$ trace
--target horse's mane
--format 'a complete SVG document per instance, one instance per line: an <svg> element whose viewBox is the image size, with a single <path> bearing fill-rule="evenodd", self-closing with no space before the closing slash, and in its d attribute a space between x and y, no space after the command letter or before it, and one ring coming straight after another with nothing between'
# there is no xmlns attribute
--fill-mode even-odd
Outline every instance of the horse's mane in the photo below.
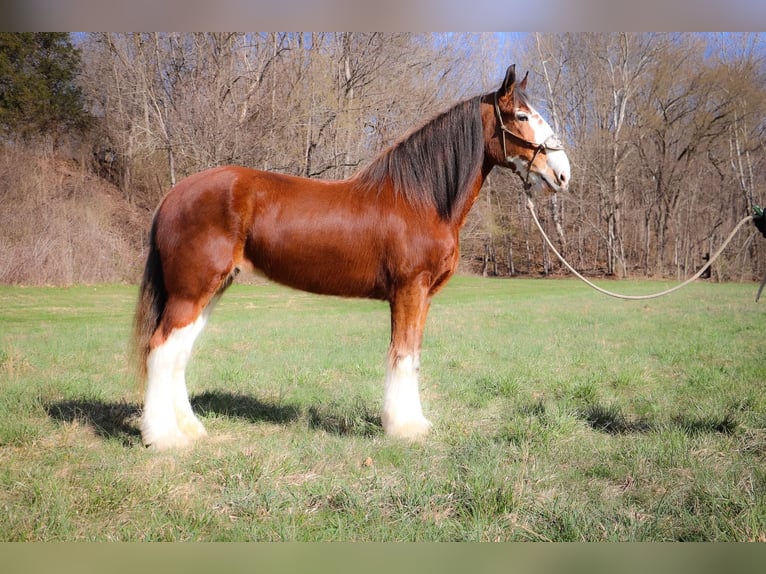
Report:
<svg viewBox="0 0 766 574"><path fill-rule="evenodd" d="M380 189L389 182L395 194L416 205L428 205L434 207L443 219L449 219L462 198L475 179L481 166L484 151L483 130L480 112L480 97L474 97L457 104L414 131L383 152L355 176L357 183L366 189Z"/></svg>

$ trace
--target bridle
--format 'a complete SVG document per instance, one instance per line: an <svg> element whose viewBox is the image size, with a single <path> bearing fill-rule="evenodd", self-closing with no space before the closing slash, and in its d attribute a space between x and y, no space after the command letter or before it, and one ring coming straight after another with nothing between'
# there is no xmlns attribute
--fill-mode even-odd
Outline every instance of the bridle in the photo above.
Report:
<svg viewBox="0 0 766 574"><path fill-rule="evenodd" d="M526 139L507 128L504 123L498 101L498 95L495 91L494 98L494 107L497 118L498 124L501 130L502 136L503 156L507 164L516 165L508 161L508 156L506 148L506 134L512 138L523 147L534 150L533 156L529 161L526 170L526 176L522 178L525 188L529 188L532 184L529 180L532 165L538 154L542 152L564 150L559 138L552 134L542 143L537 143Z"/></svg>

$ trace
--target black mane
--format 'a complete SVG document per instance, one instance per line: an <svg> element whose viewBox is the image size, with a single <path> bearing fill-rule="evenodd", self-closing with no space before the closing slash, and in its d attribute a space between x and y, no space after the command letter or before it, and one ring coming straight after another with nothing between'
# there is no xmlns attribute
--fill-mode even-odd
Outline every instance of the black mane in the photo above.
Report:
<svg viewBox="0 0 766 574"><path fill-rule="evenodd" d="M386 150L355 176L358 182L366 189L378 189L389 181L397 195L416 205L434 207L442 219L450 219L455 207L474 181L482 164L484 149L483 129L480 112L480 96L459 103L439 115Z"/></svg>

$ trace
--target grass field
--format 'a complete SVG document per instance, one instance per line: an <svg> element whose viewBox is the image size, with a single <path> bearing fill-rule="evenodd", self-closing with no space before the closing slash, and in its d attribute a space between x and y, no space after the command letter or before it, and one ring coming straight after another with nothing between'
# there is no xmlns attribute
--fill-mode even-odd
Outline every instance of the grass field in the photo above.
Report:
<svg viewBox="0 0 766 574"><path fill-rule="evenodd" d="M753 303L755 285L699 283L666 299L636 303L608 299L571 280L487 280L458 277L435 299L426 329L421 376L424 410L436 426L426 442L411 445L384 437L378 418L389 330L388 306L378 302L315 297L269 285L234 285L222 300L197 345L187 376L193 404L211 436L185 453L154 453L142 448L137 424L142 398L133 382L127 353L135 286L0 289L0 541L99 540L298 540L647 541L688 540L766 541L766 307ZM622 281L613 288L630 293L656 292L667 284Z"/></svg>

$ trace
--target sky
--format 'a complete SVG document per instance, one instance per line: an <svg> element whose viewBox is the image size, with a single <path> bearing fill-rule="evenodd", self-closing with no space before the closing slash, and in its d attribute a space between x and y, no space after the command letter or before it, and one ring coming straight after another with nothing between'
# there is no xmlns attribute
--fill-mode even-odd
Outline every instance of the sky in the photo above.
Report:
<svg viewBox="0 0 766 574"><path fill-rule="evenodd" d="M9 0L0 5L0 31L201 31L258 29L263 30L328 30L445 31L449 30L496 31L766 31L766 2L759 0L398 0L375 1L355 0L132 0L128 2L110 3L99 0Z"/></svg>

